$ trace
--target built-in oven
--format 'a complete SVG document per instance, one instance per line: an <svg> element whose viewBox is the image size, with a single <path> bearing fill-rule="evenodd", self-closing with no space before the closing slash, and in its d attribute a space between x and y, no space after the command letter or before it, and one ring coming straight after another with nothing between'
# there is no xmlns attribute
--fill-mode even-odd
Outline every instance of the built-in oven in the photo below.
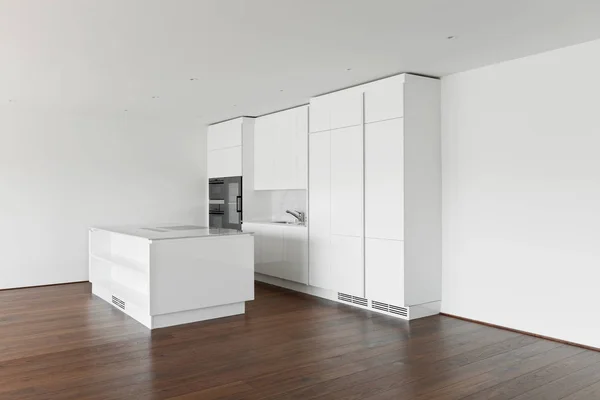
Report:
<svg viewBox="0 0 600 400"><path fill-rule="evenodd" d="M216 228L224 228L241 230L243 212L242 207L242 177L226 177L222 178L211 178L209 181L209 226Z"/></svg>

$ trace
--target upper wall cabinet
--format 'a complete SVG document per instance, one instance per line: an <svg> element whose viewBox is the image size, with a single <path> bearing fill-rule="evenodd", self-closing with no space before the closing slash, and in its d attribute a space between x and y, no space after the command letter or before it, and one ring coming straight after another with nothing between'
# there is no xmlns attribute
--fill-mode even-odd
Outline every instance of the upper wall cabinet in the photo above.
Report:
<svg viewBox="0 0 600 400"><path fill-rule="evenodd" d="M365 99L365 123L369 123L402 117L404 113L404 87L405 75L399 75L393 77L369 83L365 87L364 93Z"/></svg>
<svg viewBox="0 0 600 400"><path fill-rule="evenodd" d="M242 146L242 130L243 118L237 118L235 119L208 126L207 147L208 151L238 146Z"/></svg>
<svg viewBox="0 0 600 400"><path fill-rule="evenodd" d="M361 87L356 87L317 97L310 100L310 132L318 132L354 126L361 125L363 121L363 92Z"/></svg>
<svg viewBox="0 0 600 400"><path fill-rule="evenodd" d="M207 133L207 148L208 152L207 165L208 178L235 176L242 176L242 139L244 126L252 125L251 118L242 117L209 126Z"/></svg>
<svg viewBox="0 0 600 400"><path fill-rule="evenodd" d="M308 106L303 106L267 115L256 119L254 135L254 190L278 190L307 189L308 159Z"/></svg>

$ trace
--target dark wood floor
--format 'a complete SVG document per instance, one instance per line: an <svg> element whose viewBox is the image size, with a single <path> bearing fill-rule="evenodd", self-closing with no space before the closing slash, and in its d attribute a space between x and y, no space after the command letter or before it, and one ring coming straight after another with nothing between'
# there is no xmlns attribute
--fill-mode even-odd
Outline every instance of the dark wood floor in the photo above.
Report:
<svg viewBox="0 0 600 400"><path fill-rule="evenodd" d="M91 295L88 283L6 291L0 292L0 399L200 399L204 400L223 399L516 399L600 399L600 353L441 316L406 322L264 285L256 286L256 300L248 305L246 315L158 330L151 334L146 328Z"/></svg>

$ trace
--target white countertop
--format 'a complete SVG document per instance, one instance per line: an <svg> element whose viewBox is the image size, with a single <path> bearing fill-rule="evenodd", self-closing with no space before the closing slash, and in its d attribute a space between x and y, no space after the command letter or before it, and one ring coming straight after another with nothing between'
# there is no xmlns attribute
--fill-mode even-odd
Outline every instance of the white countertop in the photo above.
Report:
<svg viewBox="0 0 600 400"><path fill-rule="evenodd" d="M210 237L252 234L250 233L232 229L227 229L211 228L193 225L176 225L172 224L156 225L151 225L144 226L120 226L98 227L91 227L90 230L101 230L153 240L181 239L184 238Z"/></svg>
<svg viewBox="0 0 600 400"><path fill-rule="evenodd" d="M289 227L306 228L307 226L306 224L292 223L282 223L271 221L244 221L243 225L244 224L262 224L278 226L285 227Z"/></svg>

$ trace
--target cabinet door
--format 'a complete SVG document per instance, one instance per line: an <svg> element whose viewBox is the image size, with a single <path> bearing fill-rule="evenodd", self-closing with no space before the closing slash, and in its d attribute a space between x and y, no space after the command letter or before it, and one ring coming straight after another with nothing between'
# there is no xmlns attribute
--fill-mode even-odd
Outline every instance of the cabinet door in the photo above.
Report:
<svg viewBox="0 0 600 400"><path fill-rule="evenodd" d="M255 272L264 273L261 269L262 258L261 255L262 238L261 229L261 225L257 224L245 223L242 226L242 230L245 232L249 232L253 233L254 239L254 256Z"/></svg>
<svg viewBox="0 0 600 400"><path fill-rule="evenodd" d="M376 238L403 240L404 236L404 160L403 119L394 119L365 125L365 237Z"/></svg>
<svg viewBox="0 0 600 400"><path fill-rule="evenodd" d="M261 247L260 251L261 255L261 273L275 277L282 278L284 274L282 273L284 254L283 228L278 226L262 225L260 229L261 231Z"/></svg>
<svg viewBox="0 0 600 400"><path fill-rule="evenodd" d="M325 288L331 288L330 271L330 237L331 231L330 227L331 187L330 171L331 153L330 133L327 131L309 135L309 141L309 269L310 285Z"/></svg>
<svg viewBox="0 0 600 400"><path fill-rule="evenodd" d="M238 176L242 176L242 147L240 146L208 151L207 166L208 178Z"/></svg>
<svg viewBox="0 0 600 400"><path fill-rule="evenodd" d="M255 176L254 185L254 190L280 190L307 189L308 125L307 107L301 107L288 110L258 118L255 124L254 159L254 172Z"/></svg>
<svg viewBox="0 0 600 400"><path fill-rule="evenodd" d="M330 109L330 129L336 129L345 127L361 125L363 121L363 93L361 88L357 87L340 91L326 95L329 99Z"/></svg>
<svg viewBox="0 0 600 400"><path fill-rule="evenodd" d="M330 107L328 94L310 99L309 120L309 130L311 133L316 132L320 132L325 131L330 129Z"/></svg>
<svg viewBox="0 0 600 400"><path fill-rule="evenodd" d="M331 235L332 258L331 265L332 285L334 290L340 292L360 297L364 297L364 276L365 272L364 267L362 245L362 238L336 235Z"/></svg>
<svg viewBox="0 0 600 400"><path fill-rule="evenodd" d="M238 118L236 119L209 126L207 134L207 147L208 151L232 147L241 146L242 144L242 128L243 118Z"/></svg>
<svg viewBox="0 0 600 400"><path fill-rule="evenodd" d="M274 128L273 119L268 116L256 118L255 124L254 137L254 190L272 190L275 185L274 179L275 161L274 155L278 152L277 146L273 141L273 132Z"/></svg>
<svg viewBox="0 0 600 400"><path fill-rule="evenodd" d="M359 237L363 235L363 131L362 126L331 130L331 233L334 234Z"/></svg>
<svg viewBox="0 0 600 400"><path fill-rule="evenodd" d="M292 155L291 153L293 183L291 189L307 189L308 161L308 105L294 110L294 127L292 141Z"/></svg>
<svg viewBox="0 0 600 400"><path fill-rule="evenodd" d="M284 247L284 265L281 278L305 284L308 284L308 234L306 228L298 227L283 227Z"/></svg>
<svg viewBox="0 0 600 400"><path fill-rule="evenodd" d="M365 123L380 121L395 118L402 117L404 109L404 76L400 75L367 84L365 88L364 101L365 119Z"/></svg>
<svg viewBox="0 0 600 400"><path fill-rule="evenodd" d="M404 242L392 240L372 239L367 238L365 241L365 268L366 290L366 297L371 300L404 307Z"/></svg>

